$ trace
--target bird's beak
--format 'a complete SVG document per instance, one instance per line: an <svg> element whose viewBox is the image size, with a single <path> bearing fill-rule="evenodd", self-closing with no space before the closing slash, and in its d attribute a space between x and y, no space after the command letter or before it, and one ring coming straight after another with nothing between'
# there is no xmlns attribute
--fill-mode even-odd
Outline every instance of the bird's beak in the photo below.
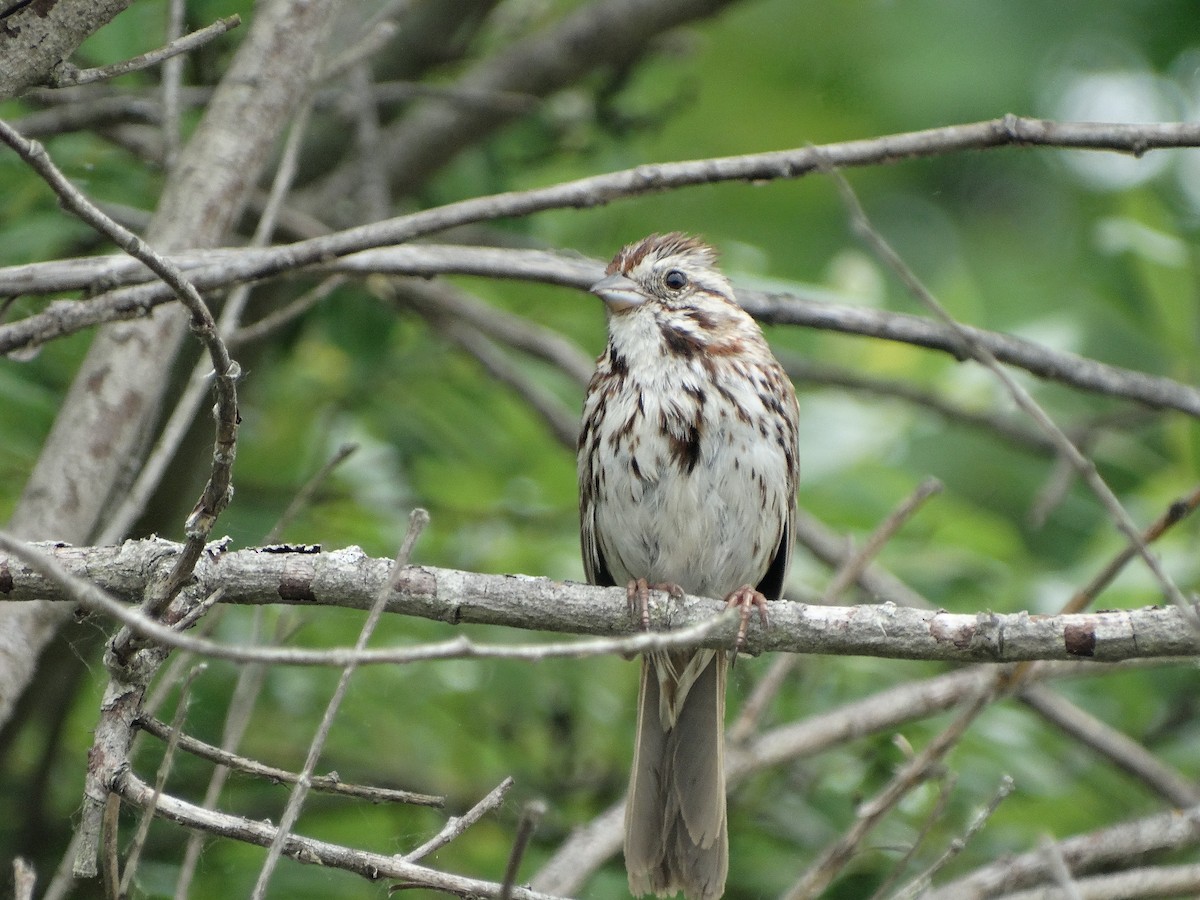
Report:
<svg viewBox="0 0 1200 900"><path fill-rule="evenodd" d="M601 298L612 312L619 313L627 311L644 303L647 298L634 281L621 273L617 272L606 276L591 286L589 290Z"/></svg>

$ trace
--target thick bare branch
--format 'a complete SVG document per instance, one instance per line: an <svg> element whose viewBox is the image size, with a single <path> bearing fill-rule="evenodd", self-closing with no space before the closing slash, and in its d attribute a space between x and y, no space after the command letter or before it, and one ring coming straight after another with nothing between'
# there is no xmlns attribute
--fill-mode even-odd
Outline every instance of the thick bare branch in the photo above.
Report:
<svg viewBox="0 0 1200 900"><path fill-rule="evenodd" d="M773 651L968 662L1010 662L1020 660L1079 660L1102 661L1200 654L1200 636L1186 627L1178 609L1147 608L1068 616L993 613L959 614L894 606L817 607L782 601L772 604L770 629L751 628L744 645L749 653ZM612 635L633 633L624 590L517 575L490 575L411 565L402 572L388 604L388 611L458 624L471 622L571 634ZM223 603L323 605L367 609L386 579L390 561L368 557L358 547L322 553L317 547L282 547L206 553L196 568L194 584L187 589L202 598L221 588ZM115 547L80 548L57 545L38 545L67 571L82 574L115 597L138 598L147 581L168 572L181 545L149 538ZM724 607L721 601L690 597L676 603L657 593L651 603L654 626L676 628L714 624L702 645L728 648L737 628L736 617L716 622ZM12 555L0 554L0 573L8 600L69 600L72 595ZM348 654L289 649L228 647L228 658L297 664L345 665ZM534 651L505 653L441 650L366 650L355 657L363 664L408 661L452 655L507 655L534 658Z"/></svg>

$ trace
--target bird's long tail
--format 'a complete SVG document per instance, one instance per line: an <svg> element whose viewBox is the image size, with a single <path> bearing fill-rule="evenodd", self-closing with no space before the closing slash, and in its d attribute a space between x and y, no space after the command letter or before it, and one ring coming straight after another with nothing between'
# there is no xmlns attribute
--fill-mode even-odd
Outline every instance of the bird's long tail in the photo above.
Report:
<svg viewBox="0 0 1200 900"><path fill-rule="evenodd" d="M682 890L688 900L715 900L723 895L728 865L728 845L723 755L727 659L725 653L703 650L654 653L643 659L635 753L626 812L625 855L630 888L634 895L672 893Z"/></svg>

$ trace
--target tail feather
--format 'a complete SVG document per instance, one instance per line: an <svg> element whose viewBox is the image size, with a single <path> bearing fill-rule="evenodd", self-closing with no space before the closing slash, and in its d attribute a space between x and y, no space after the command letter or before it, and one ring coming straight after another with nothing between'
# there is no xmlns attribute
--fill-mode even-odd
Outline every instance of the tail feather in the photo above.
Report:
<svg viewBox="0 0 1200 900"><path fill-rule="evenodd" d="M639 698L638 733L626 815L625 857L631 891L638 896L646 893L667 894L682 890L689 900L713 900L723 894L728 862L723 747L725 688L727 662L724 654L700 650L684 659L650 657L644 660Z"/></svg>

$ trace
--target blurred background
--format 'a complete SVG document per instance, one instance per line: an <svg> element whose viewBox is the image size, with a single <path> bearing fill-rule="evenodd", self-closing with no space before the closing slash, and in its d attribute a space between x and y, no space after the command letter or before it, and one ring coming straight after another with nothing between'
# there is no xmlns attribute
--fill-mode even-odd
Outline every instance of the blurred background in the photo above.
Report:
<svg viewBox="0 0 1200 900"><path fill-rule="evenodd" d="M435 0L344 9L345 45L381 9L399 29L369 61L386 193L371 192L355 177L363 83L342 74L321 86L290 205L330 229L475 196L545 185L647 163L801 147L1019 114L1069 120L1132 122L1194 120L1200 112L1200 18L1189 0L1146 2L727 2L628 47L623 36L560 83L508 90L511 117L403 155L447 89L466 84L481 67L600 4L546 0ZM245 369L234 501L216 528L240 547L260 543L299 488L344 443L358 445L284 532L284 540L393 555L414 505L433 517L414 554L422 565L580 580L574 455L533 408L399 290L374 279L348 281L301 318L235 354ZM1052 613L1123 544L1093 495L1069 478L984 370L918 347L795 327L768 327L768 339L799 374L803 509L858 543L928 475L946 487L883 551L879 562L939 608ZM1010 147L846 172L873 222L946 307L963 322L1189 384L1197 383L1200 151L1157 151L1142 157ZM521 872L527 879L569 833L622 797L631 756L637 665L620 659L541 662L457 661L359 672L319 768L346 779L445 795L457 815L510 774L517 784L504 807L427 862L448 871L499 879L522 802L543 797L549 805ZM649 232L682 229L712 241L735 284L846 304L925 314L852 234L835 186L823 175L794 181L707 186L500 222L451 234L465 243L568 250L599 260ZM958 781L916 864L933 860L1010 774L1017 789L947 871L958 874L1005 854L1162 808L1162 799L1010 701L987 710L947 762ZM90 617L68 627L44 659L38 685L0 734L0 859L24 853L48 879L70 839L104 676L99 654L112 623ZM754 776L732 794L730 898L771 897L785 889L905 757L888 732ZM1200 431L1196 420L1020 376L1023 384L1086 449L1139 525L1148 523L1197 481ZM1197 670L1183 665L1068 680L1055 687L1196 780ZM154 208L165 177L152 114L39 137L76 185L136 226ZM11 512L91 336L83 332L0 364L0 522ZM108 251L11 152L0 153L0 266ZM297 770L338 674L281 667L267 673L242 753ZM799 720L943 666L872 659L803 658L763 723ZM583 292L513 281L453 277L456 291L556 331L592 357L604 347L603 305ZM311 796L300 832L385 853L406 852L440 828L444 813ZM916 790L883 825L827 897L868 897L924 825L939 794L935 783ZM359 612L227 609L215 636L238 642L255 633L316 647L353 643ZM208 472L212 424L203 414L133 534L178 538ZM95 35L75 58L77 65L113 63L162 43L166 2L143 0ZM214 839L201 856L192 897L242 896L254 882L261 851ZM218 743L239 669L214 660L194 684L187 731ZM386 889L344 873L285 863L272 881L274 897L379 897ZM151 898L173 894L184 834L156 823L134 893ZM578 380L548 363L505 349L506 362L573 416L583 397ZM222 809L277 821L286 789L234 776L222 796ZM1196 525L1186 522L1157 548L1166 567L1186 590L1200 573ZM186 57L185 84L201 88L221 78L246 26ZM1100 600L1101 609L1155 604L1162 596L1145 568L1134 564ZM375 644L420 642L459 633L434 622L392 618L382 624ZM829 583L830 569L799 548L787 596L811 601ZM248 320L282 307L318 281L298 276L254 289ZM190 799L202 796L211 766L181 757L167 788ZM0 109L16 127L63 102L39 90ZM254 8L241 0L189 0L190 27ZM592 878L582 897L625 896L619 856ZM156 103L157 69L101 87ZM733 669L731 710L772 660L755 658ZM920 748L945 720L938 717L902 728L903 740ZM8 322L42 307L44 298L14 298L3 313ZM463 627L481 641L526 641L530 634ZM154 771L162 746L147 740L137 756L143 777ZM191 92L185 123L202 114L203 91ZM1014 436L979 423L982 416L1014 423ZM184 381L198 350L188 346L177 377ZM280 241L304 235L297 223L280 229ZM868 381L854 390L838 384L848 373Z"/></svg>

